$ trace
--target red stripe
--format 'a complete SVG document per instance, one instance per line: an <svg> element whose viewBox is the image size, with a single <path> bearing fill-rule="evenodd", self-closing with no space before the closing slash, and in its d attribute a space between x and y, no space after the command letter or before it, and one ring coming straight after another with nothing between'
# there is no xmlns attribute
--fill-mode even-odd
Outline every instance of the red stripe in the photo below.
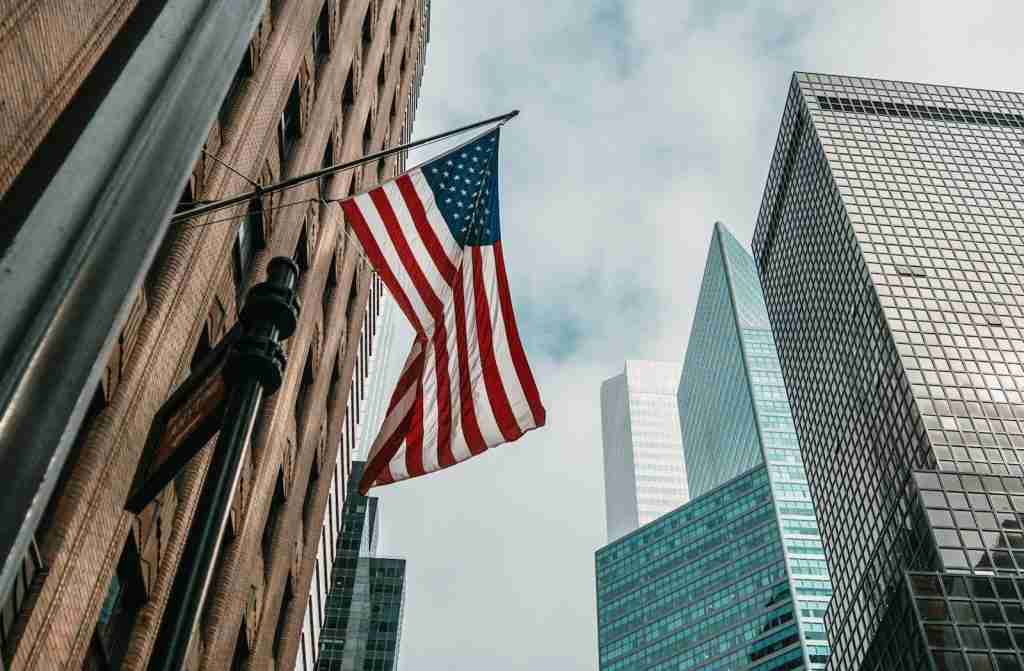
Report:
<svg viewBox="0 0 1024 671"><path fill-rule="evenodd" d="M512 360L522 389L525 394L533 416L535 425L539 427L545 424L546 414L520 339L513 310L508 280L505 267L501 242L500 240L493 243L499 300Z"/></svg>
<svg viewBox="0 0 1024 671"><path fill-rule="evenodd" d="M437 329L434 334L436 388L438 409L437 422L437 439L438 465L442 468L455 464L455 460L451 447L452 438L451 393L449 371L448 337L444 320L438 322Z"/></svg>
<svg viewBox="0 0 1024 671"><path fill-rule="evenodd" d="M475 412L472 387L469 375L468 349L466 325L466 309L464 296L463 271L456 275L453 290L453 296L455 304L456 334L459 368L459 381L461 424L462 432L471 454L476 455L487 449L481 433Z"/></svg>
<svg viewBox="0 0 1024 671"><path fill-rule="evenodd" d="M417 338L413 342L413 346L410 352L411 359L408 359L401 373L385 414L385 418L390 414L406 391L414 382L418 376L421 369L423 355L422 340Z"/></svg>
<svg viewBox="0 0 1024 671"><path fill-rule="evenodd" d="M477 246L472 246L474 276L473 280L477 335L481 359L484 382L490 404L499 428L507 441L513 441L520 437L523 433L515 420L501 379L494 352L491 324L491 316L484 285L481 249Z"/></svg>
<svg viewBox="0 0 1024 671"><path fill-rule="evenodd" d="M388 465L403 442L408 431L414 409L411 407L396 430L378 452L374 455L366 466L362 477L359 483L359 492L365 496L369 489L376 484L381 484L391 480L390 472L386 470ZM383 476L382 471L388 474Z"/></svg>
<svg viewBox="0 0 1024 671"><path fill-rule="evenodd" d="M364 494L376 482L383 482L383 473L409 433L412 415L415 408L415 402L407 411L392 433L376 452L372 454L365 468L364 473L359 485L360 492ZM415 340L412 351L418 351L403 371L391 399L385 418L385 422L390 418L397 404L405 395L413 384L422 377L424 356L421 340Z"/></svg>
<svg viewBox="0 0 1024 671"><path fill-rule="evenodd" d="M403 175L397 179L397 184L416 228L430 256L445 282L451 287L455 275L458 270L449 258L437 236L436 232L430 224L425 209L412 181L408 175Z"/></svg>
<svg viewBox="0 0 1024 671"><path fill-rule="evenodd" d="M393 208L383 189L377 188L369 194L374 203L395 248L418 293L431 314L435 330L432 335L435 357L435 373L437 381L438 419L437 433L438 457L439 462L446 454L451 458L450 403L450 383L448 375L448 357L444 310L440 300L427 280L411 249L399 224ZM423 473L422 426L420 432L420 446L415 457L407 454L407 460L411 458L418 460L418 473ZM422 406L422 383L416 401ZM422 409L419 420L422 425Z"/></svg>
<svg viewBox="0 0 1024 671"><path fill-rule="evenodd" d="M427 280L413 254L397 220L395 213L383 189L378 188L373 190L368 194L372 200L403 265L428 311L433 318L434 324L438 322L443 309L440 300ZM422 328L417 330L421 333L425 333Z"/></svg>
<svg viewBox="0 0 1024 671"><path fill-rule="evenodd" d="M350 198L340 204L352 228L375 269L391 292L399 306L409 319L418 333L423 331L417 315L404 291L386 262L355 200Z"/></svg>
<svg viewBox="0 0 1024 671"><path fill-rule="evenodd" d="M416 396L413 405L412 419L406 441L405 460L408 477L414 477L424 474L423 459L424 418L423 385L422 376L417 383Z"/></svg>

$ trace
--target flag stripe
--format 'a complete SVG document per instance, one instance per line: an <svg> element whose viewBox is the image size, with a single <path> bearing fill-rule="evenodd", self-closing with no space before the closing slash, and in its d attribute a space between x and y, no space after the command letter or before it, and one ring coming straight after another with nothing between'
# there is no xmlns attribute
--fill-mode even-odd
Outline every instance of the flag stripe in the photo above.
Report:
<svg viewBox="0 0 1024 671"><path fill-rule="evenodd" d="M459 392L461 404L461 431L463 440L471 455L479 454L486 448L476 416L474 407L472 383L470 378L469 355L469 341L467 331L463 284L464 273L459 273L456 277L453 293L455 308L459 377Z"/></svg>
<svg viewBox="0 0 1024 671"><path fill-rule="evenodd" d="M368 193L376 208L376 212L382 223L398 259L412 283L421 302L428 314L421 316L421 328L417 331L431 330L441 311L440 301L424 275L403 233L388 199L383 189L377 188Z"/></svg>
<svg viewBox="0 0 1024 671"><path fill-rule="evenodd" d="M373 483L400 447L408 430L411 419L412 402L411 393L421 373L422 367L423 351L418 339L414 344L392 396L380 433L371 448L360 486L360 491L365 494L369 487L369 483ZM392 426L399 417L396 425Z"/></svg>
<svg viewBox="0 0 1024 671"><path fill-rule="evenodd" d="M452 416L451 411L451 394L449 370L448 341L448 334L445 315L438 323L434 334L436 391L436 424L437 428L436 437L436 462L438 467L452 466L455 462L451 447L452 436L451 427Z"/></svg>
<svg viewBox="0 0 1024 671"><path fill-rule="evenodd" d="M439 304L443 305L450 291L450 283L443 278L426 241L419 231L407 206L405 198L396 182L391 182L381 187L386 197L405 242L410 251L415 262ZM442 253L441 260L447 259ZM440 246L435 236L434 241Z"/></svg>
<svg viewBox="0 0 1024 671"><path fill-rule="evenodd" d="M450 286L454 280L454 276L457 270L428 220L426 211L415 186L409 176L402 176L397 181L397 186L405 203L414 224L430 256L444 281ZM457 245L453 239L452 244Z"/></svg>
<svg viewBox="0 0 1024 671"><path fill-rule="evenodd" d="M502 315L511 357L521 387L526 396L533 418L533 426L537 427L545 425L546 416L535 381L527 361L517 328L505 265L501 240L493 245L494 263Z"/></svg>
<svg viewBox="0 0 1024 671"><path fill-rule="evenodd" d="M488 303L482 269L483 262L480 247L473 247L473 280L478 340L483 366L483 374L486 392L498 427L507 442L517 439L522 433L514 418L495 358L494 343L492 337L492 317Z"/></svg>
<svg viewBox="0 0 1024 671"><path fill-rule="evenodd" d="M384 262L383 255L354 199L340 203L343 210L365 253L385 284L389 289L399 306L413 324L414 329L421 331L422 327L416 314L412 307L408 298L388 264Z"/></svg>
<svg viewBox="0 0 1024 671"><path fill-rule="evenodd" d="M484 366L479 341L477 313L476 307L477 301L474 284L474 256L470 248L466 250L462 267L464 307L468 359L467 370L470 383L470 397L484 444L483 448L503 442L504 438L489 399L484 381Z"/></svg>
<svg viewBox="0 0 1024 671"><path fill-rule="evenodd" d="M365 222L368 230L373 236L381 253L381 260L386 263L406 296L410 307L414 311L420 327L417 332L431 323L432 319L430 313L425 304L418 289L402 263L399 252L392 239L383 218L383 214L378 209L370 193L360 194L354 199Z"/></svg>
<svg viewBox="0 0 1024 671"><path fill-rule="evenodd" d="M409 433L406 439L407 447L405 454L405 462L406 470L409 475L416 475L424 473L423 460L424 410L423 376L418 381Z"/></svg>
<svg viewBox="0 0 1024 671"><path fill-rule="evenodd" d="M491 340L494 355L495 369L504 389L515 425L515 429L520 436L524 429L533 427L532 414L517 375L511 355L509 341L506 333L504 320L501 314L501 306L497 283L493 245L480 248L481 267L480 271L484 279L484 287L491 327Z"/></svg>

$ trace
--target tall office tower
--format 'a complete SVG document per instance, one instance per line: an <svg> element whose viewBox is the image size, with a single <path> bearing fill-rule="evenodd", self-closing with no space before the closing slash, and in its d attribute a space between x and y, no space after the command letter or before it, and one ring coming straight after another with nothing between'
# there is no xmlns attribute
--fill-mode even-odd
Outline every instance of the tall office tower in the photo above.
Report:
<svg viewBox="0 0 1024 671"><path fill-rule="evenodd" d="M1024 587L1021 523L1024 444L1022 271L1024 190L1024 98L1021 94L797 72L792 79L754 237L754 249L835 588L826 619L834 669L1022 669L1014 644L1022 638L1022 603L1015 587Z"/></svg>
<svg viewBox="0 0 1024 671"><path fill-rule="evenodd" d="M824 669L828 654L822 617L832 593L773 340L752 257L720 223L715 225L678 393L683 443L693 500L597 552L597 572L600 662L602 671L633 669L722 669L764 671Z"/></svg>
<svg viewBox="0 0 1024 671"><path fill-rule="evenodd" d="M681 369L680 364L652 361L628 360L623 373L604 382L601 389L602 431L608 540L614 540L689 500L679 430L679 418L674 396Z"/></svg>
<svg viewBox="0 0 1024 671"><path fill-rule="evenodd" d="M796 602L796 621L809 669L823 668L828 655L823 618L831 593L823 551L772 332L752 256L721 223L715 223L678 392L682 437L691 492L698 496L755 466L766 465L778 530L782 540L790 595Z"/></svg>
<svg viewBox="0 0 1024 671"><path fill-rule="evenodd" d="M0 609L3 669L144 669L148 662L204 478L210 449L200 454L138 517L123 510L154 415L168 396L233 325L244 290L263 279L268 258L291 255L300 267L300 324L287 343L288 363L282 388L263 402L233 501L230 520L188 660L189 669L293 668L331 480L347 479L356 430L345 425L350 396L362 388L382 288L351 241L336 199L395 175L403 160L395 157L171 226L149 268L136 268L140 284L124 310L128 320L107 337L113 354L92 364L103 372L81 424L68 427L70 449L51 498L41 500L41 519L14 586ZM268 2L242 59L218 115L206 119L210 125L184 191L181 208L238 193L395 145L409 137L425 49L429 4L424 0L274 0ZM0 160L3 211L13 219L45 184L48 169L62 174L63 146L114 120L107 107L136 63L133 48L148 41L150 21L168 49L178 33L202 35L219 25L214 8L240 18L251 2L203 2L204 15L195 2L158 3L105 0L76 4L73 12L63 0L40 0L0 9L6 30L0 54L6 96L0 134L18 136L23 152L7 152ZM224 64L207 61L184 82L170 77L159 103L181 114L180 97L200 106L207 91L187 84ZM170 4L201 25L168 26ZM120 237L125 246L149 223L135 219ZM143 77L133 82L140 97L152 81ZM132 153L131 173L150 169ZM85 331L91 312L72 312ZM44 448L30 432L22 439L35 450ZM66 384L50 396L80 394ZM85 170L77 182L84 190L91 175ZM163 145L164 154L176 156L177 147ZM91 309L108 298L96 293Z"/></svg>
<svg viewBox="0 0 1024 671"><path fill-rule="evenodd" d="M338 540L337 557L332 571L329 594L324 606L323 623L314 657L305 657L305 650L301 650L295 669L315 669L319 671L394 671L397 667L403 616L405 559L378 556L377 546L380 523L378 500L374 497L365 497L359 494L357 485L364 463L354 462L348 493L344 506L342 533Z"/></svg>

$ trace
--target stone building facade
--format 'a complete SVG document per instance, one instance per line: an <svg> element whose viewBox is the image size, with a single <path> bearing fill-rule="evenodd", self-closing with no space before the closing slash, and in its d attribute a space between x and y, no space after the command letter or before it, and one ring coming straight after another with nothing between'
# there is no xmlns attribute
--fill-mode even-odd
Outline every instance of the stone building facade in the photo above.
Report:
<svg viewBox="0 0 1024 671"><path fill-rule="evenodd" d="M210 456L204 451L138 517L123 510L151 421L164 400L234 323L244 290L263 279L267 260L278 255L292 256L302 269L300 326L286 345L289 359L283 387L262 405L202 619L188 661L192 669L289 669L293 666L334 463L347 475L356 432L345 417L350 394L362 394L382 285L362 260L336 203L329 202L393 176L404 167L404 157L395 157L171 227L145 278L44 515L18 584L0 613L4 669L145 669ZM429 23L429 0L270 0L181 198L183 202L215 199L392 146L409 138L418 94ZM0 129L3 146L19 149L0 157L0 197L15 184L25 159L54 128L74 92L143 4L127 0L42 0L0 5L0 67L12 77L0 83L5 104Z"/></svg>

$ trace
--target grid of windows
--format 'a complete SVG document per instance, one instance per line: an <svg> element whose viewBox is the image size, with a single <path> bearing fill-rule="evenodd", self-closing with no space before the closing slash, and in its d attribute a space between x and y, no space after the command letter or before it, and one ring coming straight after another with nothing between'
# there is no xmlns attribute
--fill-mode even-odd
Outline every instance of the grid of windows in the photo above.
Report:
<svg viewBox="0 0 1024 671"><path fill-rule="evenodd" d="M331 574L331 588L325 604L316 665L317 671L393 671L397 666L403 612L405 559L376 557L378 518L377 498L360 496L357 487L364 464L353 461L348 493L344 505L342 532L338 540L337 555Z"/></svg>
<svg viewBox="0 0 1024 671"><path fill-rule="evenodd" d="M925 637L938 671L966 671L977 669L996 671L1021 671L1024 667L1020 651L1024 649L1024 610L1021 599L1024 582L1021 578L995 578L929 573L909 573L906 578L912 594L917 617L922 623Z"/></svg>
<svg viewBox="0 0 1024 671"><path fill-rule="evenodd" d="M751 462L766 464L780 533L783 539L787 572L791 580L814 579L819 585L815 591L794 590L798 623L807 653L806 664L809 669L823 669L829 655L822 618L831 594L826 564L777 353L753 258L721 223L716 223L679 390L679 401L688 471L697 486L713 486L733 476L738 465Z"/></svg>
<svg viewBox="0 0 1024 671"><path fill-rule="evenodd" d="M983 475L1022 475L1024 403L1021 398L1024 312L1020 214L1024 205L1024 98L1020 94L824 75L796 73L791 86L755 232L754 248L836 591L827 618L833 653L832 669L858 669L885 657L872 642L896 602L903 568L932 569L932 535L945 542L960 532L957 523L941 526L923 516L921 499L911 477L916 469ZM996 550L959 534L960 548L985 553L985 562L1013 564L1012 549ZM994 570L975 562L948 543L948 568Z"/></svg>
<svg viewBox="0 0 1024 671"><path fill-rule="evenodd" d="M725 254L721 242L724 228L716 224L706 264L696 311L677 394L687 472L692 495L698 496L763 462L761 454L749 384L740 353L738 325L731 292Z"/></svg>
<svg viewBox="0 0 1024 671"><path fill-rule="evenodd" d="M719 669L753 669L771 671L805 668L793 601L784 562L783 548L774 514L767 470L762 466L743 474L596 552L599 658L601 671Z"/></svg>

